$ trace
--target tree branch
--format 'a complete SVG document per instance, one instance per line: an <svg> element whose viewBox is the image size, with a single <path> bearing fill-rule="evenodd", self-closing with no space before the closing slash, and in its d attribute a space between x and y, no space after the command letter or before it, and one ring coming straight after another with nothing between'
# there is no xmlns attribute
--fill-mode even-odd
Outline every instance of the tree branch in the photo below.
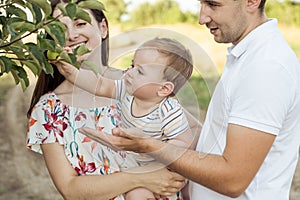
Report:
<svg viewBox="0 0 300 200"><path fill-rule="evenodd" d="M19 38L16 39L8 43L1 46L0 47L0 48L4 48L13 44L14 43L19 41L27 37L38 30L42 27L47 25L48 24L52 23L52 22L57 20L59 16L57 16L57 17L44 23L43 24L42 26L38 27L37 27L33 30Z"/></svg>

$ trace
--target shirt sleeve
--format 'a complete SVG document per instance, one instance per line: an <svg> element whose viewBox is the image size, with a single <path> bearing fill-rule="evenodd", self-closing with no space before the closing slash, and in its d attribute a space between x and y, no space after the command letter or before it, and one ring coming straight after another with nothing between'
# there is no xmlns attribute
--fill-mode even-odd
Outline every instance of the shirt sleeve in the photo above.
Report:
<svg viewBox="0 0 300 200"><path fill-rule="evenodd" d="M40 153L42 153L40 146L41 144L56 143L63 144L63 131L67 126L63 119L63 110L59 109L55 99L42 99L37 103L33 109L29 120L27 136L27 147L33 151Z"/></svg>
<svg viewBox="0 0 300 200"><path fill-rule="evenodd" d="M126 90L124 80L115 80L116 94L116 99L121 102L125 94Z"/></svg>
<svg viewBox="0 0 300 200"><path fill-rule="evenodd" d="M277 135L278 134L290 108L295 95L295 85L293 78L285 68L285 67L278 63L266 61L262 63L252 63L248 67L249 71L240 73L241 80L231 92L231 107L229 119L229 123L237 124L272 134Z"/></svg>
<svg viewBox="0 0 300 200"><path fill-rule="evenodd" d="M162 120L163 128L162 126L163 136L164 137L168 139L171 139L175 137L189 129L189 125L186 117L183 111L182 107L177 100L171 98L167 98L161 106L163 122Z"/></svg>

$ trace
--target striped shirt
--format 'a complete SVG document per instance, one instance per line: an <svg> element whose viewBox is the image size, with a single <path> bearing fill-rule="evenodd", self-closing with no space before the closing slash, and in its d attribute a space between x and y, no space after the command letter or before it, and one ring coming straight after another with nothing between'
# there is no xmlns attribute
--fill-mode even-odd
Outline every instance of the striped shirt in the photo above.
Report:
<svg viewBox="0 0 300 200"><path fill-rule="evenodd" d="M121 119L122 127L128 128L133 127L141 129L145 132L144 133L154 138L162 141L166 141L170 139L174 138L185 131L189 129L188 121L178 100L171 98L166 98L156 107L146 115L137 117L132 114L131 110L132 104L134 97L128 94L126 91L125 85L123 80L116 80L116 95L117 99L121 102Z"/></svg>

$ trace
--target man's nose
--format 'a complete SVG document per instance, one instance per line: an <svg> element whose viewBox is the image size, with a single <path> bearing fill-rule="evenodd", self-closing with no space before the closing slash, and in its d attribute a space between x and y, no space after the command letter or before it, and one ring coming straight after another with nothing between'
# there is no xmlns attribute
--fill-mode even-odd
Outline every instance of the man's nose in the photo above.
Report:
<svg viewBox="0 0 300 200"><path fill-rule="evenodd" d="M210 15L209 17L208 10L210 8L206 8L208 7L204 4L201 4L201 6L199 16L199 20L198 22L200 25L204 25L210 22L211 20Z"/></svg>

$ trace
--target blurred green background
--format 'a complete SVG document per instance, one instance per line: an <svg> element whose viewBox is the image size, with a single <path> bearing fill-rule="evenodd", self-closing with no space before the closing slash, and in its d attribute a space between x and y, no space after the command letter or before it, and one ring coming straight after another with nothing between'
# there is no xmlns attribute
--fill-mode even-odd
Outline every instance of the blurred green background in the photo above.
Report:
<svg viewBox="0 0 300 200"><path fill-rule="evenodd" d="M202 66L203 55L209 57L207 62L208 70L196 70L189 82L187 90L184 89L184 94L180 94L180 99L183 104L194 104L190 110L195 110L200 109L200 121L204 120L207 107L215 84L222 72L225 61L227 47L231 44L217 44L205 26L198 25L198 14L200 7L199 0L174 1L172 0L151 0L147 1L137 0L103 0L110 25L111 47L112 53L118 49L135 44L134 39L128 41L119 37L121 35L136 30L156 30L163 29L167 33L178 33L173 35L183 40L185 36L194 42L185 44L198 44L198 47L192 49L196 66ZM15 84L10 74L0 76L0 125L1 129L0 152L0 159L4 161L0 163L0 167L2 174L0 181L0 199L32 199L45 200L62 199L56 190L50 179L42 158L40 155L33 153L25 148L26 125L27 121L25 113L26 113L36 77L31 77L30 81L31 85L24 93L19 85L15 88ZM266 11L268 17L278 19L280 30L300 60L300 4L295 1L285 1L267 0ZM300 170L299 165L294 178L290 198L292 200L300 199ZM132 58L132 52L129 53L110 62L113 67L121 67L125 68L130 65ZM189 9L181 9L184 2L194 6ZM192 45L187 46L189 49Z"/></svg>

